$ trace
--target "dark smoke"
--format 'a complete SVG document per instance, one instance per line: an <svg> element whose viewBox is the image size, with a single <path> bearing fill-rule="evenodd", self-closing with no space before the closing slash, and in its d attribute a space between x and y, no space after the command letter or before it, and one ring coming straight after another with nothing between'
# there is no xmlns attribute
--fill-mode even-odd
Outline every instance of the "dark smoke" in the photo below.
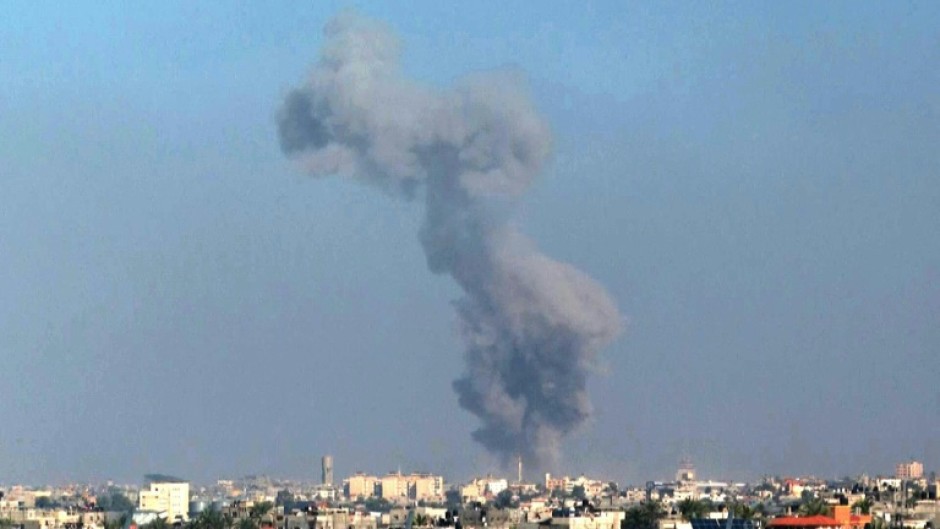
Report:
<svg viewBox="0 0 940 529"><path fill-rule="evenodd" d="M620 332L620 317L612 300L598 284L571 266L545 256L497 212L525 192L549 155L551 139L547 126L533 108L519 75L507 72L473 76L448 91L436 91L407 80L399 70L399 43L384 26L347 13L331 21L324 30L328 41L307 83L287 96L278 118L281 145L286 154L298 156L313 175L341 174L382 188L393 195L424 198L427 213L419 236L432 272L452 275L466 295L455 303L466 348L466 373L453 383L461 405L482 420L473 437L506 463L519 455L536 468L556 461L561 439L588 419L592 410L586 391L586 379L597 353Z"/></svg>

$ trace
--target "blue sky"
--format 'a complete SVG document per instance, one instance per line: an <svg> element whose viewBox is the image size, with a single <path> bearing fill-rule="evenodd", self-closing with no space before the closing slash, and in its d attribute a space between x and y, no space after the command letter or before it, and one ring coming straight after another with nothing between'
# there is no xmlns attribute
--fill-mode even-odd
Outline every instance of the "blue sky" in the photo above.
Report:
<svg viewBox="0 0 940 529"><path fill-rule="evenodd" d="M339 179L310 180L279 153L274 116L285 93L302 80L317 57L323 24L344 8L387 22L403 41L405 71L420 81L444 87L468 73L510 65L526 71L536 105L550 122L556 141L551 165L516 212L519 222L549 255L574 263L607 286L628 320L627 332L608 350L590 388L598 414L570 443L560 472L589 472L623 482L669 477L682 453L689 453L705 475L753 477L766 473L878 473L911 456L940 468L940 238L940 97L940 8L931 3L585 3L482 2L469 4L297 3L279 5L167 2L134 8L118 2L7 2L0 9L0 425L0 483L108 479L132 481L153 470L200 480L254 473L314 478L320 453L334 453L338 473L414 468L442 472L454 480L496 469L496 463L470 440L475 419L459 409L450 384L463 367L450 302L459 295L453 283L428 273L416 236L420 210Z"/></svg>

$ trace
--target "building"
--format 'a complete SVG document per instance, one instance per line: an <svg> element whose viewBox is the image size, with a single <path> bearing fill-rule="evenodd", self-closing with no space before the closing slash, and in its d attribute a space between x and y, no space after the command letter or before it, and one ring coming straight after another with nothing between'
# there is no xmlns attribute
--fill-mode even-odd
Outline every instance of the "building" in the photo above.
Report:
<svg viewBox="0 0 940 529"><path fill-rule="evenodd" d="M545 476L545 489L548 491L562 491L569 494L573 493L576 487L581 487L587 497L594 497L600 495L608 486L609 482L589 478L583 475L573 479L568 476L557 478L547 473Z"/></svg>
<svg viewBox="0 0 940 529"><path fill-rule="evenodd" d="M484 501L488 498L494 497L510 486L505 478L494 478L489 476L485 478L476 478L460 488L461 497L463 502L474 501Z"/></svg>
<svg viewBox="0 0 940 529"><path fill-rule="evenodd" d="M390 473L379 480L380 486L380 494L382 498L393 502L401 500L442 500L444 493L444 484L443 477L429 474L414 473L407 475L396 473Z"/></svg>
<svg viewBox="0 0 940 529"><path fill-rule="evenodd" d="M390 473L380 479L380 494L382 498L391 501L408 498L409 488L407 477L399 473Z"/></svg>
<svg viewBox="0 0 940 529"><path fill-rule="evenodd" d="M321 484L326 485L333 485L333 459L331 455L323 455L321 462Z"/></svg>
<svg viewBox="0 0 940 529"><path fill-rule="evenodd" d="M837 505L831 507L833 516L786 516L774 518L769 524L769 528L784 529L862 529L872 521L872 515L856 515L851 513L851 508L847 505Z"/></svg>
<svg viewBox="0 0 940 529"><path fill-rule="evenodd" d="M176 481L157 481L149 483L149 490L140 490L138 504L139 510L163 514L170 523L188 520L190 486L188 482Z"/></svg>
<svg viewBox="0 0 940 529"><path fill-rule="evenodd" d="M379 480L375 475L368 475L360 472L350 477L346 480L346 496L351 499L362 498L368 498L376 496Z"/></svg>
<svg viewBox="0 0 940 529"><path fill-rule="evenodd" d="M564 491L568 493L572 492L574 486L569 477L565 476L560 478L553 477L550 473L546 473L544 483L545 489L548 491L553 491L557 490Z"/></svg>
<svg viewBox="0 0 940 529"><path fill-rule="evenodd" d="M691 459L685 456L680 462L676 475L676 482L694 482L696 474L695 472L695 468Z"/></svg>
<svg viewBox="0 0 940 529"><path fill-rule="evenodd" d="M336 489L331 485L318 485L309 495L310 499L332 501L336 499L337 493Z"/></svg>
<svg viewBox="0 0 940 529"><path fill-rule="evenodd" d="M624 518L624 511L602 511L588 515L582 515L582 513L568 512L555 512L548 519L534 518L522 523L512 524L521 529L619 529Z"/></svg>
<svg viewBox="0 0 940 529"><path fill-rule="evenodd" d="M319 509L315 518L314 529L376 529L377 525L376 518L367 513L359 512L350 512L345 509Z"/></svg>
<svg viewBox="0 0 940 529"><path fill-rule="evenodd" d="M417 501L426 500L438 500L443 498L444 494L444 484L442 476L427 474L412 474L410 477L410 496Z"/></svg>
<svg viewBox="0 0 940 529"><path fill-rule="evenodd" d="M895 468L895 477L902 480L919 479L923 477L923 464L915 460L911 460L910 462L905 462L897 464Z"/></svg>

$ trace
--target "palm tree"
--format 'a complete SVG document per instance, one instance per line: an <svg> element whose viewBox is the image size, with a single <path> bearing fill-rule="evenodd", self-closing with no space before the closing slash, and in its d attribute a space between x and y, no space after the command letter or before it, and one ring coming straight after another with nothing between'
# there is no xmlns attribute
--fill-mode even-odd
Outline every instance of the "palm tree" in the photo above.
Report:
<svg viewBox="0 0 940 529"><path fill-rule="evenodd" d="M233 523L233 519L229 515L221 513L213 509L206 509L199 514L190 524L190 529L232 529Z"/></svg>
<svg viewBox="0 0 940 529"><path fill-rule="evenodd" d="M655 522L664 517L665 515L661 502L655 501L643 501L640 506L647 518Z"/></svg>
<svg viewBox="0 0 940 529"><path fill-rule="evenodd" d="M643 514L639 507L631 507L625 511L624 516L621 522L621 529L646 529L646 523Z"/></svg>
<svg viewBox="0 0 940 529"><path fill-rule="evenodd" d="M147 529L171 529L170 525L165 518L157 517L151 522L147 525Z"/></svg>
<svg viewBox="0 0 940 529"><path fill-rule="evenodd" d="M704 502L689 498L679 502L678 507L680 513L683 519L687 521L703 518L707 513L707 507Z"/></svg>
<svg viewBox="0 0 940 529"><path fill-rule="evenodd" d="M730 506L730 511L735 518L747 520L753 519L755 517L756 511L748 505L743 503L735 503Z"/></svg>
<svg viewBox="0 0 940 529"><path fill-rule="evenodd" d="M103 519L102 524L104 529L122 529L127 521L128 515L125 513L118 518L109 518L106 514Z"/></svg>
<svg viewBox="0 0 940 529"><path fill-rule="evenodd" d="M766 524L762 523L765 521L767 514L767 509L764 503L762 502L756 505L753 510L754 512L754 518L760 521L760 525L758 525L762 527Z"/></svg>
<svg viewBox="0 0 940 529"><path fill-rule="evenodd" d="M830 516L830 509L827 503L822 498L812 498L802 504L799 510L804 516L813 516L817 515Z"/></svg>
<svg viewBox="0 0 940 529"><path fill-rule="evenodd" d="M857 501L853 504L853 508L858 509L860 513L865 515L870 514L872 503L868 498L864 498Z"/></svg>
<svg viewBox="0 0 940 529"><path fill-rule="evenodd" d="M255 519L248 517L250 518L241 518L238 522L236 526L237 529L259 529L259 526Z"/></svg>
<svg viewBox="0 0 940 529"><path fill-rule="evenodd" d="M257 522L273 508L273 503L265 501L266 502L261 502L252 506L249 512L249 517L253 520Z"/></svg>
<svg viewBox="0 0 940 529"><path fill-rule="evenodd" d="M625 513L624 519L621 522L621 529L656 529L659 520L665 516L662 506L659 502L651 501L644 501L640 505L629 508Z"/></svg>

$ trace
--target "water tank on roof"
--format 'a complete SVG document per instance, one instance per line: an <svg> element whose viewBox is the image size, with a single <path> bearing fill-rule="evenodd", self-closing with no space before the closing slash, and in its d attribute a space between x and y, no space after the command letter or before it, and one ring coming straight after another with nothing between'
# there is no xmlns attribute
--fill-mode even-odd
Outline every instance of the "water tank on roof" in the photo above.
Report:
<svg viewBox="0 0 940 529"><path fill-rule="evenodd" d="M204 511L207 507L207 502L204 500L194 500L189 502L189 516L194 517Z"/></svg>

